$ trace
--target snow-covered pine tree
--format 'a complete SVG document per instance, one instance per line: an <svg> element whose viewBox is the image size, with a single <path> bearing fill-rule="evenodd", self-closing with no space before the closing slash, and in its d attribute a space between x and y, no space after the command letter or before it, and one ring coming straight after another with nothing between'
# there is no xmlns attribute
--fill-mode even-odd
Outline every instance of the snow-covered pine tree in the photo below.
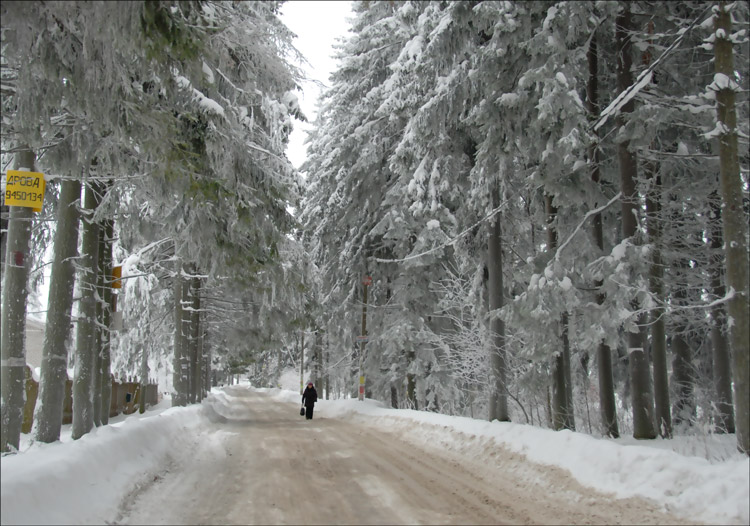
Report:
<svg viewBox="0 0 750 526"><path fill-rule="evenodd" d="M720 0L713 9L715 35L714 46L716 74L710 88L716 92L717 122L719 149L721 192L723 205L722 214L726 272L726 283L732 296L728 301L727 312L730 318L729 337L733 360L733 379L735 399L735 419L738 450L750 455L750 324L746 323L750 316L750 281L748 267L748 218L742 204L742 181L740 173L737 111L735 107L735 92L739 90L734 58L734 45L747 42L747 32L733 32L732 15L734 6L742 20L747 24L747 6L739 7Z"/></svg>

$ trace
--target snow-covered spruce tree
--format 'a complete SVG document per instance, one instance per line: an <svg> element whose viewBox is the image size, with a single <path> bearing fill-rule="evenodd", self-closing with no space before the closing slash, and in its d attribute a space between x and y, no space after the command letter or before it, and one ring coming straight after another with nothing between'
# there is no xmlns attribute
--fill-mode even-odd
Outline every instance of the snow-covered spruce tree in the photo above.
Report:
<svg viewBox="0 0 750 526"><path fill-rule="evenodd" d="M322 273L323 304L331 320L325 330L331 343L338 342L334 348L346 349L349 356L340 363L350 369L358 360L350 354L354 346L354 335L360 332L362 278L371 274L375 283L370 289L370 339L365 366L368 386L381 393L390 392L390 382L403 381L409 366L405 363L412 341L388 342L380 338L398 338L399 331L382 331L373 317L379 312L373 305L384 303L394 274L388 265L374 264L372 257L388 257L390 241L384 241L376 226L382 221L388 192L394 191L396 180L387 164L387 157L392 151L403 124L397 106L389 114L383 106L390 93L385 84L391 75L389 67L399 56L400 48L410 38L409 31L413 31L403 18L413 16L421 7L406 3L397 11L396 6L387 2L359 2L352 5L355 16L351 36L339 50L340 67L332 76L333 86L324 96L316 131L309 146L310 158L302 169L308 172L310 184L303 208L302 220L316 245L312 247ZM380 381L380 359L400 364L391 379ZM413 316L421 316L405 309L406 317L402 323L413 323ZM387 233L394 239L409 239L401 231ZM387 358L390 348L398 357Z"/></svg>
<svg viewBox="0 0 750 526"><path fill-rule="evenodd" d="M629 144L637 151L641 163L639 191L645 197L646 219L651 265L649 281L650 297L645 304L651 311L651 353L653 364L656 424L660 434L668 436L673 425L692 424L696 413L696 393L700 392L700 375L711 369L704 364L711 361L702 350L707 348L705 335L709 333L706 317L694 307L702 303L708 248L704 242L709 212L706 201L695 199L696 195L710 195L716 186L704 174L715 170L715 161L702 154L710 151L700 131L706 120L706 112L700 110L694 94L701 92L709 64L709 54L699 47L701 35L696 26L706 15L708 3L666 4L656 11L646 4L636 7L634 41L641 54L638 76L649 74L649 79L638 83L640 89L634 98L638 103L630 121L637 131L637 138ZM668 350L672 355L671 390L668 382ZM706 416L713 413L707 404L703 404Z"/></svg>
<svg viewBox="0 0 750 526"><path fill-rule="evenodd" d="M655 10L650 5L633 3L634 30L632 37L640 59L633 66L635 81L631 96L637 103L626 127L633 132L629 146L639 157L639 173L636 183L640 206L646 205L646 224L649 234L657 233L646 246L651 263L649 296L642 287L642 306L652 312L650 346L653 363L658 429L663 433L669 429L670 397L674 402L672 410L675 425L691 425L695 419L722 419L727 407L718 393L727 390L719 385L714 389L708 377L722 369L712 368L708 335L713 332L718 354L717 364L721 367L721 313L716 314L717 328L705 314L706 296L715 306L724 293L707 283L717 283L716 266L710 263L714 251L704 239L711 239L716 231L716 218L711 199L699 198L716 194L719 184L710 174L718 170L717 159L711 155L710 134L703 135L714 128L711 91L703 89L713 76L711 43L701 43L702 33L697 26L712 27L709 3L666 4ZM665 350L672 353L672 374L667 369ZM670 347L662 346L667 335ZM656 331L662 321L664 332ZM666 385L668 373L671 386Z"/></svg>
<svg viewBox="0 0 750 526"><path fill-rule="evenodd" d="M161 69L149 89L164 96L159 106L177 116L174 132L164 153L154 157L153 176L138 190L138 201L148 202L148 213L129 216L144 233L154 228L143 222L166 225L159 234L174 239L174 254L188 264L195 264L211 278L230 273L232 278L243 273L255 273L278 260L278 240L291 223L285 204L291 190L291 166L283 156L286 138L290 130L289 115L299 111L289 90L295 89L294 72L283 59L285 46L289 46L290 35L277 18L277 5L269 3L243 3L230 5L218 2L169 10L167 4L153 5L144 22L151 35L155 56L160 58ZM131 243L146 243L155 239L130 238ZM204 43L200 49L193 46L199 41Z"/></svg>
<svg viewBox="0 0 750 526"><path fill-rule="evenodd" d="M635 326L628 330L627 342L632 387L633 437L642 439L655 437L654 422L654 404L649 365L644 343L643 326L645 322L643 314L636 314ZM617 150L621 183L622 223L622 235L625 240L638 244L636 237L638 216L637 207L638 195L636 187L637 177L637 154L629 148L630 137L626 135L618 138ZM615 37L617 44L617 75L618 93L624 97L633 83L632 63L633 59L632 40L633 29L631 8L629 4L622 3L615 22ZM616 123L622 128L627 124L626 115L633 112L634 104L632 98L623 104ZM632 305L634 312L640 308L636 299Z"/></svg>
<svg viewBox="0 0 750 526"><path fill-rule="evenodd" d="M467 119L479 138L475 164L470 174L472 187L467 204L471 203L475 218L481 219L491 213L490 225L497 217L503 226L503 248L494 252L508 254L504 268L513 279L503 287L503 291L488 291L490 295L501 298L510 290L514 290L519 279L523 279L518 270L517 254L532 253L536 250L532 245L534 226L521 221L515 222L509 218L519 217L525 199L534 198L534 192L530 190L531 176L546 141L537 137L528 124L536 118L533 109L537 82L532 71L543 63L543 53L536 53L530 42L548 7L540 4L504 4L482 3L474 9L472 24L477 32L480 44L468 74L473 92L472 107ZM491 320L504 321L503 335L494 343L506 364L514 361L511 357L523 351L515 342L520 342L513 319L507 315L507 308L502 308L505 301L494 302L490 298ZM511 376L498 392L506 397L510 392ZM530 344L525 346L526 351L543 348ZM490 242L498 243L500 236L490 236ZM497 328L491 328L491 333L500 334ZM493 269L488 259L488 268L491 274ZM519 78L527 78L522 86Z"/></svg>
<svg viewBox="0 0 750 526"><path fill-rule="evenodd" d="M453 53L464 46L463 26L450 24L456 5L432 3L405 3L396 14L399 22L412 30L390 68L391 73L380 89L383 100L375 115L387 119L394 130L399 130L398 140L389 153L389 186L378 211L379 220L369 235L375 244L382 247L374 262L377 275L384 277L381 288L373 288L372 332L380 361L378 365L383 374L381 391L386 397L390 385L392 401L397 398L406 378L406 403L438 411L442 405L449 406L456 395L454 382L444 360L445 346L441 344L439 336L449 325L444 317L436 316L438 298L432 285L441 279L444 264L452 260L452 248L440 248L457 225L455 214L462 185L450 176L468 172L469 161L462 150L467 141L456 120L458 111L453 105L463 97L460 83L449 74L453 63Z"/></svg>
<svg viewBox="0 0 750 526"><path fill-rule="evenodd" d="M599 404L602 434L615 438L619 437L612 362L612 348L600 337L598 342L593 342L596 348L596 358L599 394ZM589 114L589 120L593 123L598 119L601 108L599 101L599 80L600 76L598 34L599 27L595 27L591 33L587 51L588 76L586 88L586 107ZM600 186L602 157L599 146L600 136L595 130L588 148L588 161L592 184ZM601 211L597 211L592 218L591 231L593 242L597 250L596 255L601 256L604 249L604 236ZM595 299L597 306L601 306L605 300L605 295L597 293ZM602 285L601 280L593 280L592 284L596 290Z"/></svg>
<svg viewBox="0 0 750 526"><path fill-rule="evenodd" d="M747 43L747 29L733 33L731 5L720 0L714 8L714 48L716 73L711 87L716 93L721 190L723 206L722 214L726 269L726 283L732 296L728 302L727 313L730 318L729 337L733 360L733 379L735 399L735 419L738 450L750 455L750 342L750 325L747 321L750 317L750 286L748 274L748 217L742 205L742 181L740 172L737 117L735 94L740 88L736 80L734 49L735 44ZM745 15L741 19L747 24L747 9L737 8L737 15ZM741 54L747 66L747 54Z"/></svg>
<svg viewBox="0 0 750 526"><path fill-rule="evenodd" d="M93 158L97 160L97 171L92 177L114 172L137 173L134 137L147 137L158 124L148 118L136 118L150 113L133 98L138 77L146 77L147 64L138 48L142 39L132 37L139 33L140 11L127 2L89 4L74 2L60 3L12 2L3 5L3 24L4 52L12 62L19 64L16 93L17 105L15 125L17 132L45 149L45 171L77 178L87 170ZM56 357L63 356L68 326L64 316L50 316L47 329L60 337L46 349ZM43 394L36 415L46 429L58 429L58 410L45 411ZM59 385L47 385L51 392L62 392L65 375L45 373L46 359L43 363L42 381ZM114 199L107 194L105 210L111 210ZM63 311L67 302L58 297ZM59 438L48 434L45 441ZM54 399L51 404L62 404L62 400ZM98 211L97 221L102 219L102 211ZM62 238L76 236L72 231ZM63 324L58 330L52 325Z"/></svg>
<svg viewBox="0 0 750 526"><path fill-rule="evenodd" d="M588 220L588 212L602 200L599 188L591 187L586 167L587 147L594 139L586 134L587 112L582 99L588 74L587 52L592 33L598 24L599 15L593 4L561 2L538 14L541 27L523 44L530 56L526 71L519 77L517 94L527 102L521 106L530 112L527 127L519 130L525 146L519 153L532 169L530 181L539 185L530 195L534 207L544 214L547 230L545 251L535 263L535 273L542 274L546 285L535 289L531 299L532 304L545 306L532 317L538 326L522 328L539 347L536 352L548 353L554 357L552 372L552 418L554 428L574 428L573 385L571 369L581 370L580 376L586 384L589 372L584 367L592 350L579 344L579 336L568 319L574 316L586 294L571 290L570 285L582 283L584 268L581 263L592 256L591 239L579 233L582 223ZM540 322L549 332L546 338L537 330ZM520 330L529 318L521 317Z"/></svg>

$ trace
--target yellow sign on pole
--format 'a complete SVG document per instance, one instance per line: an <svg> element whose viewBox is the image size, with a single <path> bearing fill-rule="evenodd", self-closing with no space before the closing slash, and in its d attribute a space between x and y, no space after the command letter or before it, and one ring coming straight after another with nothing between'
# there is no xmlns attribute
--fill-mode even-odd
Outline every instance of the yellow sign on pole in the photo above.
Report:
<svg viewBox="0 0 750 526"><path fill-rule="evenodd" d="M13 170L6 171L6 187L4 197L6 207L7 206L31 207L35 212L41 212L42 208L46 184L43 173Z"/></svg>
<svg viewBox="0 0 750 526"><path fill-rule="evenodd" d="M119 289L122 287L122 283L121 279L122 275L122 266L114 266L112 269L112 281L111 288L115 289Z"/></svg>

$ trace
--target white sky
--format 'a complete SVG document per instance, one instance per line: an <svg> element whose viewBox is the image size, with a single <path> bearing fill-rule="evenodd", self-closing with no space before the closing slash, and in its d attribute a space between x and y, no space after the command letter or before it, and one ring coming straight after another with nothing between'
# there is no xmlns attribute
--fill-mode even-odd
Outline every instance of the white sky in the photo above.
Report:
<svg viewBox="0 0 750 526"><path fill-rule="evenodd" d="M295 47L304 55L309 63L304 69L308 77L313 80L303 83L303 93L298 95L301 107L310 122L304 123L294 120L295 128L290 137L288 156L294 166L299 167L306 157L306 147L303 143L306 138L306 131L312 128L311 123L316 119L316 102L321 90L314 80L321 82L328 86L328 78L335 68L336 62L332 57L334 44L337 38L346 36L349 26L347 20L351 15L351 5L349 1L295 1L287 1L282 7L281 19L297 36L294 42Z"/></svg>
<svg viewBox="0 0 750 526"><path fill-rule="evenodd" d="M689 520L718 524L748 524L749 458L736 451L735 435L681 436L671 440L604 439L569 431L558 432L518 423L500 423L421 411L390 409L373 400L319 400L315 410L318 419L340 419L379 429L407 429L418 443L437 444L456 455L463 454L493 462L489 455L502 447L531 461L563 469L584 486L612 494L615 498L644 497L660 502L664 508ZM209 405L218 413L243 421L249 417L241 407L242 391L249 388L248 384L214 389L204 403L172 408L170 397L142 415L119 416L76 441L71 440L71 425L63 425L61 441L50 444L32 443L28 435L22 435L20 454L2 456L0 484L0 524L89 524L122 523L115 518L124 499L136 507L139 485L174 472L175 478L197 469L195 459L198 452L224 462L227 452L222 439L231 428L210 421L204 406ZM274 399L288 404L288 415L295 415L300 402L297 371L282 376L282 389L263 389ZM256 446L269 449L268 455L278 454L277 444L262 442ZM468 440L497 447L466 448ZM179 503L164 501L165 512L171 513ZM205 475L206 482L216 478L215 465ZM279 415L279 425L289 426L293 421ZM248 477L255 473L251 463L247 467ZM272 506L267 502L257 502L257 506ZM278 523L284 523L283 508Z"/></svg>

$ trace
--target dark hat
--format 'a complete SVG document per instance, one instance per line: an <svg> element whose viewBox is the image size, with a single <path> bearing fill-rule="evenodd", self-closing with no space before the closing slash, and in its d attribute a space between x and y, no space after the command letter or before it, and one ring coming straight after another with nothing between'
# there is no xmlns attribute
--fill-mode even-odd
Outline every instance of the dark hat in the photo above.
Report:
<svg viewBox="0 0 750 526"><path fill-rule="evenodd" d="M313 382L307 382L309 383L306 385L311 386L313 385Z"/></svg>

